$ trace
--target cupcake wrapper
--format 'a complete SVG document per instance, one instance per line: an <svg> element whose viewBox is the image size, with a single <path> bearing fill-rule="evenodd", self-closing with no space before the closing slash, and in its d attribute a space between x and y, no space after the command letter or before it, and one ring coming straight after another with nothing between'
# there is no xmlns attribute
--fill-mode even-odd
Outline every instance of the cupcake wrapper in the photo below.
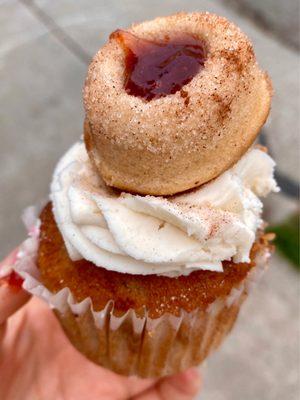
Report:
<svg viewBox="0 0 300 400"><path fill-rule="evenodd" d="M133 309L128 310L122 317L114 316L114 301L109 301L102 311L94 311L91 299L87 298L79 303L74 298L69 288L65 288L53 295L39 280L39 273L36 263L39 233L39 219L32 225L34 210L30 209L25 215L25 223L29 231L29 238L21 245L15 270L24 279L23 288L32 294L39 297L48 303L53 309L70 340L77 349L91 360L122 375L136 375L142 377L159 377L176 373L192 366L200 364L208 355L213 350L218 347L232 327L235 321L242 303L253 286L261 276L266 266L270 254L267 249L257 256L256 265L237 289L235 287L227 297L218 299L209 306L205 311L197 309L189 313L181 309L180 316L175 316L168 313L154 320L148 316L146 309L143 317L137 316Z"/></svg>

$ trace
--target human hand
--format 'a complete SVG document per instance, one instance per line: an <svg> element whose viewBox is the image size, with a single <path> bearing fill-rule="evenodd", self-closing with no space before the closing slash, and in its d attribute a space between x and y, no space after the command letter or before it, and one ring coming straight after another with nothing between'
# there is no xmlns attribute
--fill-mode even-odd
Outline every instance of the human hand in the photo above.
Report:
<svg viewBox="0 0 300 400"><path fill-rule="evenodd" d="M74 349L65 336L58 322L49 307L36 298L32 298L22 309L16 312L21 307L31 298L21 287L21 282L17 275L14 273L0 280L0 399L7 400L98 400L188 400L194 398L200 387L200 378L197 369L192 369L174 376L158 379L141 379L133 377L123 377L92 363ZM15 262L17 250L0 263L0 269Z"/></svg>

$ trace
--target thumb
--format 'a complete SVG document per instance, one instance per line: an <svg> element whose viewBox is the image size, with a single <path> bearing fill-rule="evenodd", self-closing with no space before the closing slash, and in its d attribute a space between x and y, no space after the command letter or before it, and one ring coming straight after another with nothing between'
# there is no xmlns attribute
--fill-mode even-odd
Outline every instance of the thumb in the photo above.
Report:
<svg viewBox="0 0 300 400"><path fill-rule="evenodd" d="M30 297L30 295L22 289L22 285L23 281L21 277L15 272L11 268L16 264L18 249L16 249L0 263L0 327L6 320L10 316L26 303Z"/></svg>
<svg viewBox="0 0 300 400"><path fill-rule="evenodd" d="M193 399L200 389L201 385L201 380L199 370L196 368L192 368L188 370L179 374L168 377L162 380L159 384L158 391L160 395L159 399L186 400Z"/></svg>
<svg viewBox="0 0 300 400"><path fill-rule="evenodd" d="M175 375L164 378L158 381L155 386L133 399L140 400L170 400L168 399L177 400L190 400L194 398L201 388L201 379L200 374L197 368L191 368L191 369Z"/></svg>

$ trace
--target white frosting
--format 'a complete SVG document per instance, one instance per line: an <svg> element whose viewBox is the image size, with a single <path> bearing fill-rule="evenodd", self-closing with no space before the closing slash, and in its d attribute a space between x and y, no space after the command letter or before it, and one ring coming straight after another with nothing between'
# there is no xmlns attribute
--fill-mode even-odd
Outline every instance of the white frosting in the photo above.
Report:
<svg viewBox="0 0 300 400"><path fill-rule="evenodd" d="M141 196L118 192L108 188L97 174L90 162L83 143L76 143L61 159L55 170L51 187L51 195L55 219L64 239L71 260L78 260L83 258L109 270L134 274L162 274L172 276L187 274L196 269L222 271L222 261L231 259L235 262L249 262L249 253L255 239L256 230L261 224L262 204L258 196L265 196L271 191L279 191L273 176L275 163L267 154L258 149L250 149L237 164L214 180L191 192L166 198L150 196Z"/></svg>

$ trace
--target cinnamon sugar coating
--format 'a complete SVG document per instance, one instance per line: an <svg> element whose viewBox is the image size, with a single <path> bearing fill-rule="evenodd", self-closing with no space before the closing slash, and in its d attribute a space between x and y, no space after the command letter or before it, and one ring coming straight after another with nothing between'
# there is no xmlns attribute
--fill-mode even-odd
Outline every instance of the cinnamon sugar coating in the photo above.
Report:
<svg viewBox="0 0 300 400"><path fill-rule="evenodd" d="M144 194L161 195L169 195L193 188L214 178L238 161L254 141L269 112L272 92L270 81L265 73L260 70L257 64L251 43L239 28L224 18L208 13L180 13L168 17L164 17L132 26L129 31L141 38L159 41L175 33L191 34L206 42L208 53L204 66L194 78L177 93L149 101L127 94L124 87L125 54L118 41L113 38L96 54L89 68L84 89L84 101L86 116L84 135L89 155L107 184L123 190Z"/></svg>
<svg viewBox="0 0 300 400"><path fill-rule="evenodd" d="M110 300L114 301L114 315L123 315L130 308L134 309L138 315L143 315L146 309L150 318L156 318L167 312L177 316L182 308L189 313L197 308L204 311L217 299L224 298L245 279L249 271L255 267L254 260L249 264L244 263L236 264L227 261L223 263L224 272L196 271L187 276L181 276L176 278L154 275L138 275L124 274L112 271L99 267L88 261L84 260L73 262L69 257L62 238L53 216L51 202L41 212L41 230L37 264L41 274L41 281L52 293L57 292L65 287L69 287L77 302L81 301L87 297L91 297L94 310L102 310ZM254 245L251 252L251 260L253 260L258 252L269 245L267 236L262 236Z"/></svg>

